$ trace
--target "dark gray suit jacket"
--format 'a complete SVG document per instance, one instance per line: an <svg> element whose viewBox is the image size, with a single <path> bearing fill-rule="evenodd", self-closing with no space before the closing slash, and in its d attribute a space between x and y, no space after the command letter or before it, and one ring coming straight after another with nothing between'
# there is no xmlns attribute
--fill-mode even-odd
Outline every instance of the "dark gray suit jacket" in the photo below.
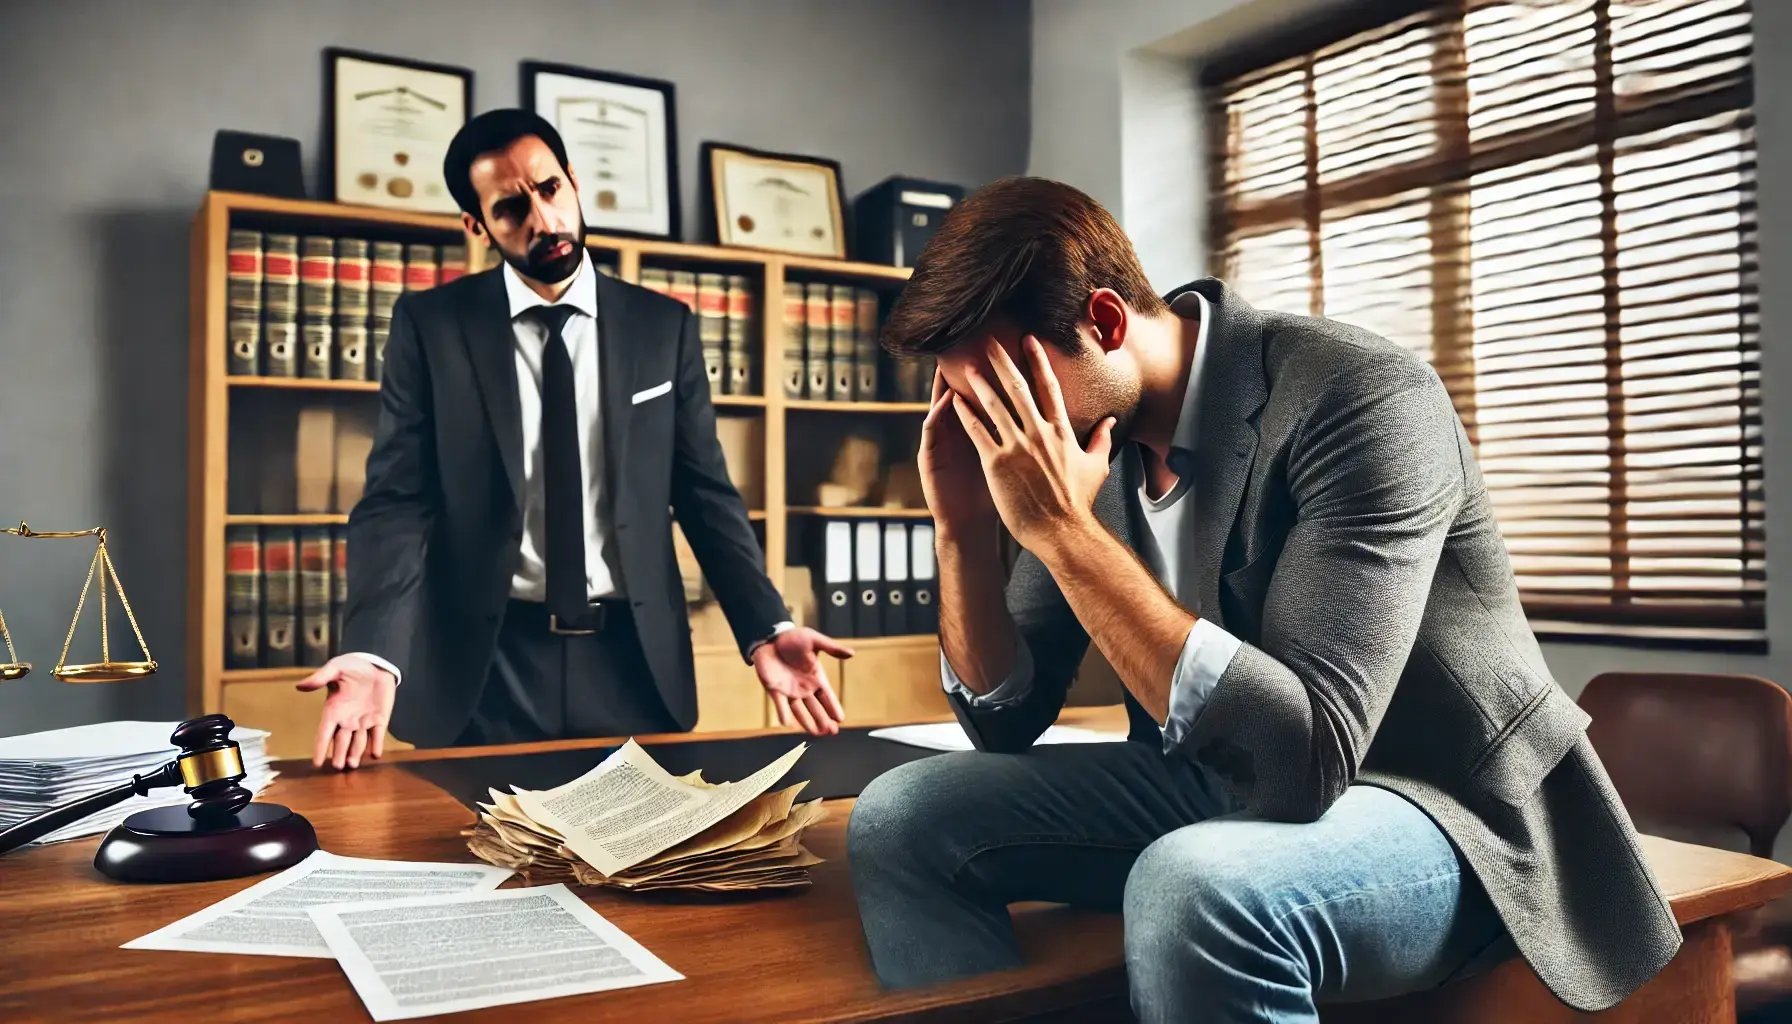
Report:
<svg viewBox="0 0 1792 1024"><path fill-rule="evenodd" d="M399 299L387 345L377 433L368 462L365 495L351 513L343 650L372 652L395 663L403 673L391 724L394 733L425 747L452 743L469 719L493 656L497 632L520 554L524 459L512 328L501 269L495 269ZM765 572L763 555L739 494L727 475L701 355L696 318L683 304L640 287L598 274L598 346L606 483L619 567L654 683L678 726L689 729L697 717L691 634L670 530L674 514L718 597L743 652L789 614ZM632 395L669 381L670 394L634 405Z"/></svg>
<svg viewBox="0 0 1792 1024"><path fill-rule="evenodd" d="M1523 955L1558 998L1581 1010L1610 1007L1651 977L1676 953L1681 937L1667 902L1644 862L1629 818L1583 732L1589 719L1553 680L1522 610L1510 563L1472 448L1436 371L1420 358L1371 333L1336 322L1254 310L1215 279L1191 283L1210 303L1208 378L1202 396L1195 543L1211 568L1190 608L1244 640L1181 750L1228 780L1255 814L1278 820L1314 821L1353 783L1374 784L1404 794L1440 824L1480 879ZM1089 640L1046 569L1024 553L1008 586L1008 604L1037 668L1032 691L1019 705L984 710L954 697L958 716L980 749L1024 750L1056 716ZM1140 530L1123 495L1140 482L1116 470L1096 502L1099 518L1129 545ZM1157 724L1128 696L1135 740L1160 743Z"/></svg>

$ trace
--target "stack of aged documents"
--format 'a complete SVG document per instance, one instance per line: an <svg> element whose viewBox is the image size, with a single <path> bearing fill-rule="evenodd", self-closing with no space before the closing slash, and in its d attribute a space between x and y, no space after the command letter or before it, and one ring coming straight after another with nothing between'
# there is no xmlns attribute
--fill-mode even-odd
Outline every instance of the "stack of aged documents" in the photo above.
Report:
<svg viewBox="0 0 1792 1024"><path fill-rule="evenodd" d="M808 867L821 862L800 843L804 830L825 816L820 800L797 804L803 783L768 793L807 748L804 743L739 783L704 782L700 772L673 778L632 739L587 774L551 790L490 791L491 803L482 803L478 824L463 832L473 853L484 861L522 873L534 884L563 881L642 892L673 889L724 892L797 888L809 885Z"/></svg>

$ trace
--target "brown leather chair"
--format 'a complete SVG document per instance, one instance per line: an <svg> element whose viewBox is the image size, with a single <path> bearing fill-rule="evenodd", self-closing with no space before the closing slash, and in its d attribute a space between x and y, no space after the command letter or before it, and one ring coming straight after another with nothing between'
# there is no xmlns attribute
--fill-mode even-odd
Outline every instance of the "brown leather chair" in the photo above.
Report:
<svg viewBox="0 0 1792 1024"><path fill-rule="evenodd" d="M1677 673L1604 673L1589 682L1578 701L1591 717L1588 736L1640 830L1739 830L1747 837L1752 855L1770 858L1776 836L1792 814L1792 694L1766 679L1745 675Z"/></svg>
<svg viewBox="0 0 1792 1024"><path fill-rule="evenodd" d="M1592 718L1587 734L1639 830L1675 837L1743 833L1754 856L1771 858L1776 837L1792 813L1792 694L1768 680L1748 675L1683 673L1606 673L1591 679L1578 701ZM1765 908L1756 934L1737 937L1737 1004L1746 1019L1778 1019L1792 997L1792 929L1787 900Z"/></svg>

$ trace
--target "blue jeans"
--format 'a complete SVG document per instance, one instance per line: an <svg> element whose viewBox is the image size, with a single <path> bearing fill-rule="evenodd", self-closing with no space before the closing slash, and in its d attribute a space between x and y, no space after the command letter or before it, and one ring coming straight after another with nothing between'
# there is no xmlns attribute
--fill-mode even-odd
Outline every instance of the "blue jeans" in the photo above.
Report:
<svg viewBox="0 0 1792 1024"><path fill-rule="evenodd" d="M874 968L885 986L901 988L1021 965L1007 907L1013 901L1047 901L1120 911L1124 916L1125 954L1133 1009L1144 1021L1317 1022L1316 1002L1382 998L1429 987L1496 962L1512 951L1500 919L1446 837L1426 815L1396 793L1355 785L1317 822L1295 825L1252 818L1198 764L1138 742L1037 747L1023 754L949 753L913 762L878 777L860 796L849 825L848 861Z"/></svg>

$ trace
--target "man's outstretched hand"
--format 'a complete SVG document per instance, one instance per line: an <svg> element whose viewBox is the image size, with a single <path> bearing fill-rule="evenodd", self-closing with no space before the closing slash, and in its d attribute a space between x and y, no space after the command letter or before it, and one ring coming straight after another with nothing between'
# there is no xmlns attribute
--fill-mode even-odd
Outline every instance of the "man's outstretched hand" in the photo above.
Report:
<svg viewBox="0 0 1792 1024"><path fill-rule="evenodd" d="M782 632L756 649L753 654L754 666L759 679L776 708L780 725L790 725L793 721L810 735L833 735L838 733L845 716L817 655L818 651L846 659L853 657L852 649L813 629L800 627Z"/></svg>
<svg viewBox="0 0 1792 1024"><path fill-rule="evenodd" d="M310 676L295 685L298 690L308 693L327 686L329 690L320 719L314 751L313 764L320 767L328 760L339 770L358 767L364 755L377 759L383 757L383 745L393 706L397 683L392 674L353 654L336 656Z"/></svg>

